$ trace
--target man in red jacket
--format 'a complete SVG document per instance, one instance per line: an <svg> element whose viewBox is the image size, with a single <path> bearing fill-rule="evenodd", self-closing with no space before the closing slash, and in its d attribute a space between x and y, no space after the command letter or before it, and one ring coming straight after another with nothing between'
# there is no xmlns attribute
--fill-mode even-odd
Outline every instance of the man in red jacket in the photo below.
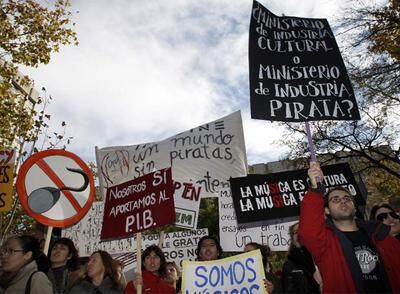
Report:
<svg viewBox="0 0 400 294"><path fill-rule="evenodd" d="M324 198L325 187L317 182L323 181L323 174L318 162L311 162L308 172L311 183L311 187L301 203L300 218L300 223L298 232L300 240L312 254L323 278L323 293L400 293L400 242L390 235L390 227L380 223L368 223L355 218L356 209L353 197L346 189L339 187L332 188Z"/></svg>

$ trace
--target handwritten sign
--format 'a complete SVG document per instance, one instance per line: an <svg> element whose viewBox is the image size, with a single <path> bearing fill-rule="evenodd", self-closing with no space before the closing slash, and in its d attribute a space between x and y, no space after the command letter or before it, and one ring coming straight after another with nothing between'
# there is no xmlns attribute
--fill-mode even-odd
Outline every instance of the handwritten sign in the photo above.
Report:
<svg viewBox="0 0 400 294"><path fill-rule="evenodd" d="M144 144L129 146L109 147L98 149L96 153L100 182L103 187L103 195L105 195L105 189L131 180L157 170L172 167L172 172L174 184L174 195L176 215L176 226L193 229L197 227L198 210L201 197L218 197L219 189L229 187L228 178L246 175L247 164L241 116L239 111L222 118L176 135L162 141Z"/></svg>
<svg viewBox="0 0 400 294"><path fill-rule="evenodd" d="M3 150L0 150L0 212L6 212L10 210L12 205L12 196L14 176L15 158L15 149L7 149Z"/></svg>
<svg viewBox="0 0 400 294"><path fill-rule="evenodd" d="M234 252L243 251L245 245L251 242L255 242L261 244L268 245L272 251L287 251L290 244L290 237L288 232L289 226L295 223L297 221L285 222L281 219L273 220L264 225L253 227L247 227L243 225L237 224L237 222L230 190L220 190L219 205L219 233L221 245L225 252Z"/></svg>
<svg viewBox="0 0 400 294"><path fill-rule="evenodd" d="M307 169L264 175L250 175L240 178L234 178L230 180L232 192L233 201L238 223L258 222L264 220L277 219L296 216L299 216L300 208L300 203L308 189L307 178ZM347 163L331 165L322 167L325 176L323 181L326 187L342 186L348 188L355 199L357 205L365 204L365 201L361 195L349 165Z"/></svg>
<svg viewBox="0 0 400 294"><path fill-rule="evenodd" d="M250 26L249 41L249 56L251 111L251 117L257 119L280 121L292 121L296 122L318 120L355 120L360 118L353 89L335 39L327 20L322 19L291 17L286 16L280 17L276 16L256 1L253 1Z"/></svg>
<svg viewBox="0 0 400 294"><path fill-rule="evenodd" d="M136 237L126 238L117 240L101 241L100 236L103 219L104 205L102 202L94 202L90 210L82 220L73 226L67 228L63 228L61 236L70 238L75 244L80 256L90 256L94 251L103 250L108 252L113 255L119 255L125 253L136 253ZM175 260L177 264L181 262L181 259L193 259L196 257L195 250L199 239L208 234L208 229L199 229L195 230L188 230L176 232L165 233L164 241L162 247L167 260ZM159 234L154 234L146 235L142 233L142 244L143 248L159 243Z"/></svg>
<svg viewBox="0 0 400 294"><path fill-rule="evenodd" d="M102 240L128 237L148 229L158 227L175 222L175 215L171 169L170 168L157 171L128 182L111 187L107 189L107 196L105 200L105 205L102 230L101 235Z"/></svg>
<svg viewBox="0 0 400 294"><path fill-rule="evenodd" d="M266 293L263 284L263 280L265 277L261 254L259 250L255 250L250 252L218 260L202 262L183 261L182 286L182 293L186 294L209 293Z"/></svg>
<svg viewBox="0 0 400 294"><path fill-rule="evenodd" d="M165 235L164 241L161 248L167 261L173 261L181 270L183 260L195 260L197 256L196 251L198 241L204 236L208 235L208 229L198 229L196 230L190 230L166 233ZM124 270L129 272L136 269L136 259L137 261L136 251L134 251L129 253L117 255L113 255L118 259L123 261L125 266ZM153 244L159 244L159 234L153 234L151 235L142 235L142 246L144 249Z"/></svg>

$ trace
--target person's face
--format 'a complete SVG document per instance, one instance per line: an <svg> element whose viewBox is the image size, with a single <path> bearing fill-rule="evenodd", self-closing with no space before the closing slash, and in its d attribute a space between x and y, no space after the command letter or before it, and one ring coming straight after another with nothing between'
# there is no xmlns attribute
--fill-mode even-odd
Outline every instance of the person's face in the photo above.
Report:
<svg viewBox="0 0 400 294"><path fill-rule="evenodd" d="M170 283L174 282L178 280L178 273L176 269L173 265L170 264L166 266L166 278L167 282L171 282Z"/></svg>
<svg viewBox="0 0 400 294"><path fill-rule="evenodd" d="M400 221L399 216L391 210L385 207L383 207L378 209L375 215L375 219L376 219L383 222L385 224L391 226L393 226L399 223Z"/></svg>
<svg viewBox="0 0 400 294"><path fill-rule="evenodd" d="M116 272L117 280L120 280L122 276L122 271L123 271L121 266L117 266L115 269Z"/></svg>
<svg viewBox="0 0 400 294"><path fill-rule="evenodd" d="M302 247L301 246L301 245L298 239L298 229L299 225L297 223L293 228L292 235L292 239L293 245L297 247L298 248Z"/></svg>
<svg viewBox="0 0 400 294"><path fill-rule="evenodd" d="M244 252L249 252L257 249L256 247L250 244L246 244L248 245L245 245L244 250Z"/></svg>
<svg viewBox="0 0 400 294"><path fill-rule="evenodd" d="M59 243L58 243L54 245L50 254L50 261L53 267L53 265L55 265L59 266L66 265L67 261L71 258L71 254L69 253L69 249L67 245Z"/></svg>
<svg viewBox="0 0 400 294"><path fill-rule="evenodd" d="M328 205L326 209L326 213L332 217L332 219L337 221L344 220L350 220L354 218L356 211L352 196L345 191L338 190L334 190L329 194Z"/></svg>
<svg viewBox="0 0 400 294"><path fill-rule="evenodd" d="M24 253L22 248L20 244L17 239L9 239L4 246L1 251L1 261L2 267L4 272L14 273L18 271L30 261L32 252Z"/></svg>
<svg viewBox="0 0 400 294"><path fill-rule="evenodd" d="M93 278L97 276L104 275L105 269L101 256L99 253L94 253L89 259L89 261L87 265L87 273L89 277Z"/></svg>
<svg viewBox="0 0 400 294"><path fill-rule="evenodd" d="M150 254L145 257L144 262L144 268L148 271L154 273L158 273L161 263L160 257L153 251L151 251Z"/></svg>
<svg viewBox="0 0 400 294"><path fill-rule="evenodd" d="M207 239L203 240L200 248L199 255L201 261L209 261L218 259L219 252L218 251L217 246L214 240L210 239Z"/></svg>

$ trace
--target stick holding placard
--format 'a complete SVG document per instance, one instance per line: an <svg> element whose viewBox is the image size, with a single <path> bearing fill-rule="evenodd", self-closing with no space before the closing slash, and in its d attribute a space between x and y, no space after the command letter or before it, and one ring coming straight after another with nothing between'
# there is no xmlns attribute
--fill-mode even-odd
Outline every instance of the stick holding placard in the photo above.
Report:
<svg viewBox="0 0 400 294"><path fill-rule="evenodd" d="M306 120L305 125L307 136L309 148L310 153L311 161L317 161L316 156L315 150L312 138L312 134L310 126L308 120L307 122ZM321 183L321 180L318 176L316 179L318 184Z"/></svg>
<svg viewBox="0 0 400 294"><path fill-rule="evenodd" d="M159 241L158 247L161 248L162 248L164 239L165 239L165 233L163 230L160 232Z"/></svg>
<svg viewBox="0 0 400 294"><path fill-rule="evenodd" d="M47 233L46 237L45 244L43 251L48 257L49 253L50 252L48 252L51 239L53 227L52 226L48 226Z"/></svg>
<svg viewBox="0 0 400 294"><path fill-rule="evenodd" d="M308 120L307 122L306 120L305 125L307 136L309 148L311 159L312 161L316 161L316 155L314 145L312 139L312 134Z"/></svg>
<svg viewBox="0 0 400 294"><path fill-rule="evenodd" d="M137 254L136 269L136 273L141 275L142 271L141 269L142 259L141 254L142 256L141 247L141 240L142 242L141 232L139 232L136 234L137 248ZM137 294L141 294L142 292L142 285L136 285L136 292Z"/></svg>

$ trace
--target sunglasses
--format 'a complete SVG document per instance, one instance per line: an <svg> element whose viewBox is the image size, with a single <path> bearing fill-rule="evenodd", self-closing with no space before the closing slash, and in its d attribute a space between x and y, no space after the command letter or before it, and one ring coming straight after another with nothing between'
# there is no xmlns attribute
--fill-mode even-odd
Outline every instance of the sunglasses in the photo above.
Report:
<svg viewBox="0 0 400 294"><path fill-rule="evenodd" d="M396 214L398 213L392 212L388 212L390 213L384 212L386 213L381 213L378 215L376 217L377 220L382 221L388 218L389 216L393 218L394 219L400 219L399 215Z"/></svg>

